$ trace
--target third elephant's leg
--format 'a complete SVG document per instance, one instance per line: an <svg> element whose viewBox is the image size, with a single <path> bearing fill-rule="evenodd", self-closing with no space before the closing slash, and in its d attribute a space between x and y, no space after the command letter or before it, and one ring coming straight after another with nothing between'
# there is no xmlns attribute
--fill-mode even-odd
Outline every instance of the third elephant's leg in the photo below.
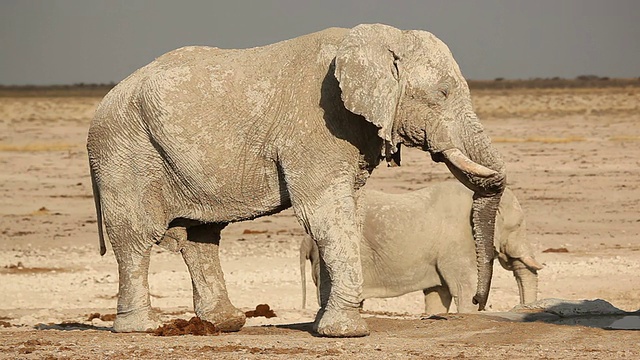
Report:
<svg viewBox="0 0 640 360"><path fill-rule="evenodd" d="M227 224L205 224L187 228L187 241L183 243L181 250L182 255L190 273L192 281L194 308L197 316L213 323L223 332L238 331L244 324L246 319L244 313L231 304L229 300L222 270L220 264L219 251L220 232Z"/></svg>
<svg viewBox="0 0 640 360"><path fill-rule="evenodd" d="M292 200L296 214L318 245L319 249L321 266L320 275L321 308L316 316L315 329L318 334L326 336L339 336L343 337L368 335L369 331L358 310L362 299L362 285L363 279L359 247L362 234L360 228L356 223L355 208L355 203L350 185L338 185L326 190L314 204L301 204L300 199L294 196Z"/></svg>
<svg viewBox="0 0 640 360"><path fill-rule="evenodd" d="M425 296L425 314L429 315L440 314L449 312L452 299L451 294L446 286L438 286L422 290Z"/></svg>
<svg viewBox="0 0 640 360"><path fill-rule="evenodd" d="M447 287L456 305L457 311L459 313L469 313L477 311L477 306L473 304L472 298L475 290L476 276L476 271L467 271L461 274L460 271L461 267L456 269L452 267L451 269L445 268L441 269L445 283L444 286ZM471 269L474 267L467 267L467 269Z"/></svg>

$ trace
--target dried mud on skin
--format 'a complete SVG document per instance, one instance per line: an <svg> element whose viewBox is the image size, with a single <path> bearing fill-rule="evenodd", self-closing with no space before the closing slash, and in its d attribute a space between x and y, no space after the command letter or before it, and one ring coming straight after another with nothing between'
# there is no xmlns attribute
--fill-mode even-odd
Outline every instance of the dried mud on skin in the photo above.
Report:
<svg viewBox="0 0 640 360"><path fill-rule="evenodd" d="M202 320L198 317L192 317L190 320L178 319L173 320L169 323L161 326L154 330L152 333L157 336L169 336L192 335L200 336L215 335L219 335L220 331L216 328L214 324L206 320Z"/></svg>
<svg viewBox="0 0 640 360"><path fill-rule="evenodd" d="M257 305L255 310L251 310L244 313L247 318L256 317L263 317L268 318L277 317L277 316L273 310L272 310L268 304L261 304Z"/></svg>

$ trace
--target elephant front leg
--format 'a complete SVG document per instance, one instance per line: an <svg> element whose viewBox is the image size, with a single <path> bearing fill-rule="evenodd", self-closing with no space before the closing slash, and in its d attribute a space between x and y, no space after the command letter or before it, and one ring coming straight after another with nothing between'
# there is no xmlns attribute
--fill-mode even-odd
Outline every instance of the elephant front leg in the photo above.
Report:
<svg viewBox="0 0 640 360"><path fill-rule="evenodd" d="M119 289L117 305L117 315L113 327L115 332L143 332L157 328L160 324L159 317L152 310L150 304L148 277L150 255L152 244L136 246L124 246L118 245L116 241L113 247L118 265L119 279Z"/></svg>
<svg viewBox="0 0 640 360"><path fill-rule="evenodd" d="M319 335L333 337L350 337L365 336L369 334L368 327L359 314L359 309L362 299L362 287L363 279L360 255L360 245L361 231L356 222L354 198L350 196L338 198L326 197L320 206L305 213L301 219L314 239L318 244L320 256L320 293L321 309L318 311L314 325L314 329Z"/></svg>
<svg viewBox="0 0 640 360"><path fill-rule="evenodd" d="M220 265L219 254L219 248L220 232L224 226L213 224L192 227L188 229L188 240L182 244L181 253L190 273L192 281L194 309L197 316L215 324L217 328L224 332L231 332L240 330L245 323L246 319L245 314L234 306L229 300L222 270Z"/></svg>

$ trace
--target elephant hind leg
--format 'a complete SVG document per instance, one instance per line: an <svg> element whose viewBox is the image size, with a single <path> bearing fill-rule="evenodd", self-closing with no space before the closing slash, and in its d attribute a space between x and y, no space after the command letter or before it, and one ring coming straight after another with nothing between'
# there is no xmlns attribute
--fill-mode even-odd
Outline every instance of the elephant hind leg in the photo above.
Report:
<svg viewBox="0 0 640 360"><path fill-rule="evenodd" d="M187 241L183 242L180 250L190 273L192 281L194 309L197 316L213 323L222 331L227 332L237 331L241 329L246 320L245 314L234 306L229 299L219 258L219 250L220 232L227 224L203 224L187 228Z"/></svg>
<svg viewBox="0 0 640 360"><path fill-rule="evenodd" d="M160 320L151 308L149 293L148 276L151 249L153 241L145 241L142 234L133 232L130 228L122 226L116 229L107 227L113 250L118 264L119 282L119 287L116 318L114 322L114 332L143 332L157 328L160 324Z"/></svg>

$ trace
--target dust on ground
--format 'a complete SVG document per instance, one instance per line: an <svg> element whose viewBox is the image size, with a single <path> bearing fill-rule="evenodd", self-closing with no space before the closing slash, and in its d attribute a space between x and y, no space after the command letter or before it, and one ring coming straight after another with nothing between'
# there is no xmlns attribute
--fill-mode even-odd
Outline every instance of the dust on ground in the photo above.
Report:
<svg viewBox="0 0 640 360"><path fill-rule="evenodd" d="M319 357L348 358L466 357L477 358L637 358L640 354L639 331L609 330L587 326L513 321L485 315L509 310L519 302L514 276L496 266L487 314L447 315L441 318L422 319L422 293L414 293L391 299L373 299L365 302L365 317L373 333L369 337L354 339L329 339L313 337L310 325L318 308L312 295L303 310L301 303L298 245L304 233L291 211L228 226L222 233L221 259L232 302L244 311L256 311L259 304L267 304L275 317L250 317L241 332L214 336L183 336L159 337L152 334L116 334L111 332L117 292L117 267L112 253L99 257L94 210L84 144L90 119L100 98L94 96L0 97L0 316L0 358L210 358L314 358ZM640 305L640 88L616 88L598 89L490 89L473 91L475 106L484 126L508 164L508 183L518 197L526 214L529 238L544 269L539 272L539 298L604 299L620 309L636 312ZM192 319L192 292L187 270L179 255L158 248L154 249L149 280L153 307L157 308L166 322ZM402 168L377 168L367 186L390 192L403 192L452 178L444 165L433 163L423 152L404 149ZM307 273L309 290L313 286Z"/></svg>

